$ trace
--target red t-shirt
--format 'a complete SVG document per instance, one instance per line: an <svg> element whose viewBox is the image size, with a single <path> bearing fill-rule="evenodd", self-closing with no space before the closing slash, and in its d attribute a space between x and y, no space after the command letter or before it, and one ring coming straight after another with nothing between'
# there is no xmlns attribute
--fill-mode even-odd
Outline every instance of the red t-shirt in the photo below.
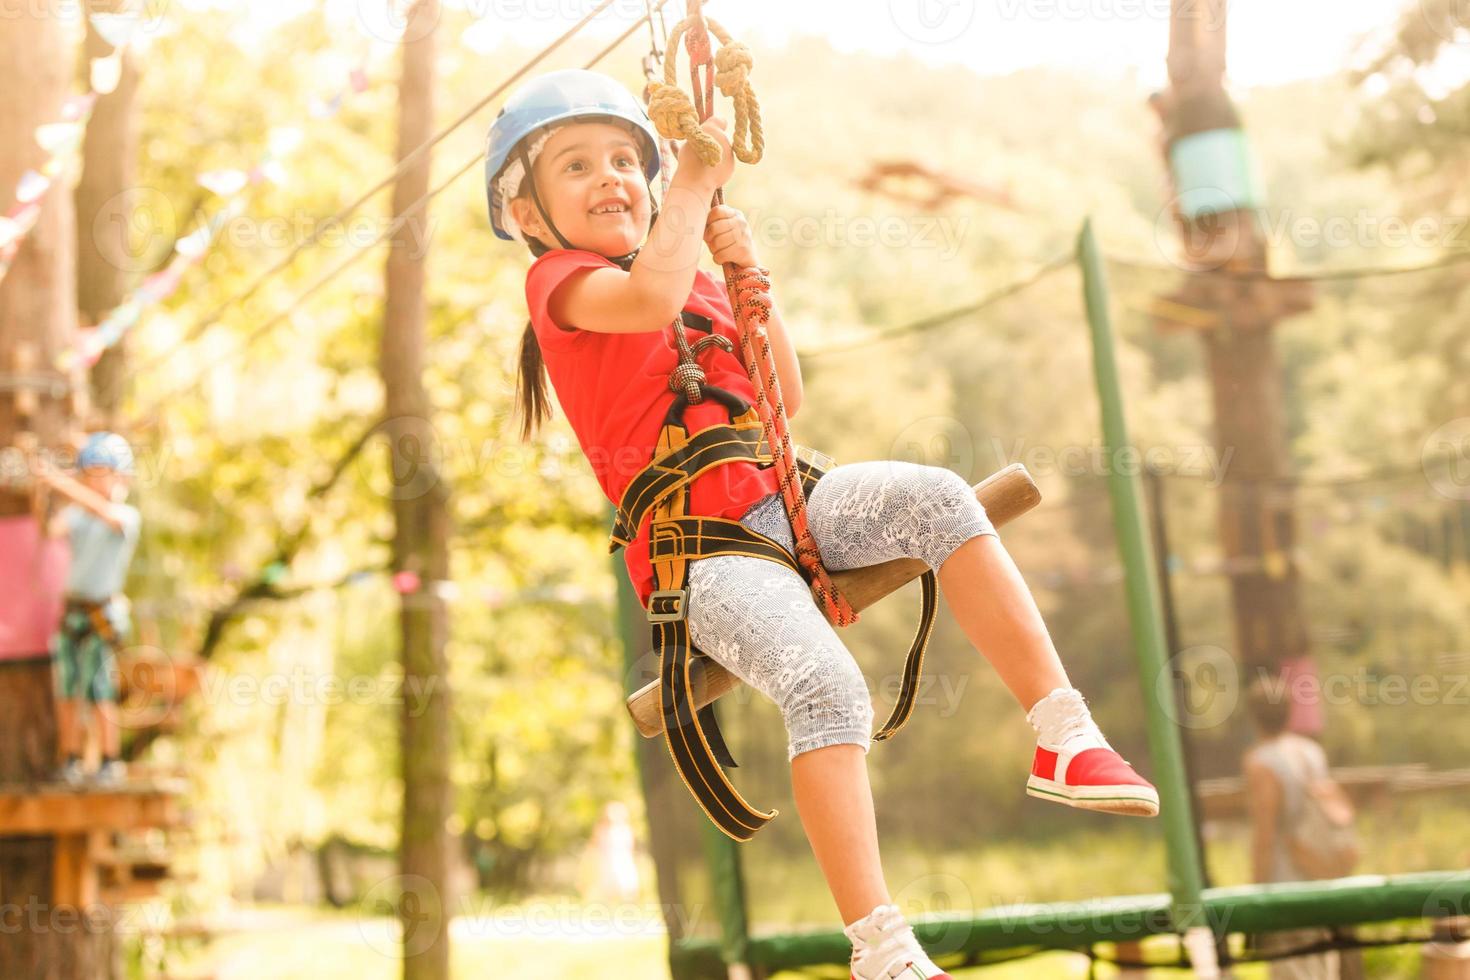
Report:
<svg viewBox="0 0 1470 980"><path fill-rule="evenodd" d="M668 377L679 361L671 322L643 332L611 333L588 331L554 323L547 313L550 295L571 274L581 269L618 266L602 255L584 250L556 249L538 258L528 270L525 291L532 324L557 397L608 499L617 505L627 484L651 461L665 415L676 395L668 388ZM683 310L710 320L713 332L729 337L736 349L730 354L711 344L697 356L707 383L733 393L752 404L756 396L739 356L739 339L724 284L700 269ZM738 520L754 502L779 491L775 469L741 461L719 465L690 483L689 513ZM648 552L649 521L645 518L634 541L624 549L629 576L644 608L654 587ZM690 435L730 421L728 409L712 398L685 408L684 423ZM703 333L693 328L686 330L692 346Z"/></svg>

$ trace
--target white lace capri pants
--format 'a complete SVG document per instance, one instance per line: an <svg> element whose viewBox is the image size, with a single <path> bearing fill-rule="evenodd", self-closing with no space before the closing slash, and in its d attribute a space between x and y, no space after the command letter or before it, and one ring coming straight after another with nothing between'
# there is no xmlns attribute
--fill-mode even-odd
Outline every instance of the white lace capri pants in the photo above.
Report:
<svg viewBox="0 0 1470 980"><path fill-rule="evenodd" d="M779 706L789 735L788 757L834 744L870 745L874 710L865 675L819 608L804 579L792 569L767 560L737 555L722 555L691 561L688 573L689 602L688 623L692 644ZM935 570L970 537L997 532L965 479L949 469L900 461L868 461L833 467L814 486L807 505L809 527L828 570L845 570L903 557L919 558ZM772 494L753 504L740 521L795 553L794 537L779 494Z"/></svg>

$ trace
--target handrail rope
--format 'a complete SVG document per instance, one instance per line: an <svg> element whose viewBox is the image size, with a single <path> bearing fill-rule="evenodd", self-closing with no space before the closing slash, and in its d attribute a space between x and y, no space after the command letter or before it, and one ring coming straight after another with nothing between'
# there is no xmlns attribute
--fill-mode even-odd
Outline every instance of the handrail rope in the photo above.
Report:
<svg viewBox="0 0 1470 980"><path fill-rule="evenodd" d="M797 355L804 360L813 360L832 355L839 355L862 349L909 334L940 327L960 318L981 312L1032 287L1056 272L1075 265L1075 250L1069 249L1043 264L1032 273L1001 287L979 299L964 305L924 316L910 322L881 331L870 337L854 341L846 346L822 348L814 351L799 351Z"/></svg>
<svg viewBox="0 0 1470 980"><path fill-rule="evenodd" d="M1129 268L1161 273L1186 274L1193 276L1248 281L1266 281L1284 283L1321 281L1325 282L1401 276L1450 268L1470 262L1470 249L1422 265L1406 267L1360 267L1301 274L1276 275L1265 270L1251 269L1193 269L1181 266L1160 264L1133 258L1105 254L1104 258L1112 264Z"/></svg>

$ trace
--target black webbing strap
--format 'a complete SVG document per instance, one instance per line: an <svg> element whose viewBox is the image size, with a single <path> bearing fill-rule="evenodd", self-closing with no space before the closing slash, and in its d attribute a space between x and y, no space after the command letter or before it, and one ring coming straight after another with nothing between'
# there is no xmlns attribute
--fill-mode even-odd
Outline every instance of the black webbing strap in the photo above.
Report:
<svg viewBox="0 0 1470 980"><path fill-rule="evenodd" d="M687 619L689 561L719 555L737 554L779 562L800 572L796 559L777 542L733 520L695 516L655 517L650 529L650 546L658 589L649 597L648 614L653 626L653 644L661 666L661 708L665 722L665 738L679 774L703 810L721 831L738 841L747 841L780 811L760 811L749 804L731 784L720 767L737 768L719 729L713 702L695 711L692 693L699 685L703 658L690 642ZM687 487L680 492L688 497Z"/></svg>
<svg viewBox="0 0 1470 980"><path fill-rule="evenodd" d="M807 579L795 557L778 542L734 520L687 514L692 479L716 466L746 458L770 466L770 456L761 454L763 429L753 409L733 416L731 424L707 428L690 438L682 422L683 395L677 397L658 444L667 449L637 475L624 492L609 551L630 542L645 515L652 511L648 551L656 583L647 605L655 653L660 659L660 692L665 738L679 775L706 814L720 830L737 841L748 841L780 811L759 811L742 797L720 768L739 768L721 734L713 701L696 710L691 692L703 688L706 657L692 645L688 629L688 562L707 557L735 554L781 563ZM919 626L906 658L901 689L892 713L872 741L886 741L903 728L915 707L924 657L937 613L937 576L928 569L921 578L923 602ZM808 497L825 472L824 464L797 457L803 495Z"/></svg>
<svg viewBox="0 0 1470 980"><path fill-rule="evenodd" d="M69 597L65 600L66 612L79 611L86 615L86 626L69 633L73 641L79 643L89 632L95 634L105 643L114 648L118 646L120 639L106 614L105 603Z"/></svg>
<svg viewBox="0 0 1470 980"><path fill-rule="evenodd" d="M771 459L762 424L757 420L709 427L694 435L688 443L652 461L630 481L622 494L610 540L609 554L633 540L646 514L667 496L717 466L736 460L747 460L760 464L769 464Z"/></svg>
<svg viewBox="0 0 1470 980"><path fill-rule="evenodd" d="M933 628L937 611L937 577L931 568L925 571L921 578L923 596L920 622L914 639L906 656L903 678L900 692L890 716L879 731L872 737L875 742L887 740L901 729L912 713L916 700L924 656Z"/></svg>

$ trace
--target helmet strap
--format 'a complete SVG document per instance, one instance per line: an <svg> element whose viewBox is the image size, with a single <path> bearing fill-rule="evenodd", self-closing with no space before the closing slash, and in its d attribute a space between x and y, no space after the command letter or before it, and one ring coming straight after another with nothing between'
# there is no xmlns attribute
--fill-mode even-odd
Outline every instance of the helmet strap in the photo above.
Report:
<svg viewBox="0 0 1470 980"><path fill-rule="evenodd" d="M534 204L546 225L564 249L570 249L575 248L564 237L556 227L551 219L538 194L532 168L532 164L523 141L517 147L525 172L525 180L529 181L531 197Z"/></svg>

